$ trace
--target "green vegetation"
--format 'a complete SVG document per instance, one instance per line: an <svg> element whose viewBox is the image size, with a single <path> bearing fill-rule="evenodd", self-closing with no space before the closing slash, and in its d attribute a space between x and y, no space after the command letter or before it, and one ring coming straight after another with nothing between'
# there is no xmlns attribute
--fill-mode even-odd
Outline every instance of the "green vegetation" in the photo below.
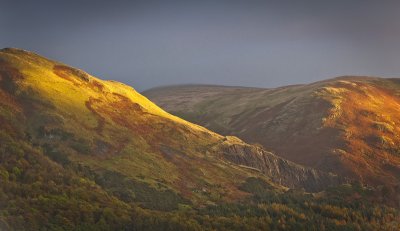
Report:
<svg viewBox="0 0 400 231"><path fill-rule="evenodd" d="M67 163L61 166L46 158L40 150L23 141L18 141L1 130L0 135L0 155L2 162L0 173L1 177L0 200L0 224L2 229L29 230L214 230L377 230L396 230L399 226L399 213L395 209L370 204L362 197L369 194L360 186L345 186L328 190L326 197L316 198L303 192L290 190L284 193L277 191L269 184L259 178L249 178L242 184L241 190L253 193L247 200L240 203L220 204L197 209L189 205L180 207L180 203L187 203L172 192L153 189L143 183L135 182L113 172L95 172L84 166L72 166ZM349 202L342 199L355 194L362 196ZM143 210L137 206L152 209Z"/></svg>
<svg viewBox="0 0 400 231"><path fill-rule="evenodd" d="M156 189L148 185L147 183L135 181L118 173L110 171L105 171L100 173L96 173L95 177L95 182L102 187L107 189L108 192L114 195L122 200L126 202L137 202L141 207L146 208L157 210L165 211L169 211L176 210L180 204L189 203L189 201L184 199L171 190L167 189L162 184L158 187L162 189Z"/></svg>
<svg viewBox="0 0 400 231"><path fill-rule="evenodd" d="M237 165L222 158L220 154L233 149L243 149L243 156L252 150L243 148L245 144L237 138L222 136L168 114L129 87L115 82L102 81L85 73L21 50L0 50L0 230L188 230L395 230L399 230L399 211L378 203L370 198L376 198L376 192L359 185L338 187L316 194L310 194L300 190L289 190L274 183L256 169ZM382 188L382 192L390 191Z"/></svg>

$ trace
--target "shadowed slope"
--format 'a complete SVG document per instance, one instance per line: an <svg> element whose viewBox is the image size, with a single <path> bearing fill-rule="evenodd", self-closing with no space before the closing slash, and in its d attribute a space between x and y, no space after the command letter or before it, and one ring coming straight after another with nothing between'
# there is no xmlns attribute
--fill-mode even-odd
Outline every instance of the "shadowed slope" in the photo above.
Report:
<svg viewBox="0 0 400 231"><path fill-rule="evenodd" d="M61 151L70 161L83 163L93 169L114 171L125 176L165 189L171 190L196 203L204 203L210 199L203 191L209 191L217 195L218 200L234 200L246 195L236 187L249 176L264 174L273 181L289 187L298 187L313 191L320 190L330 185L336 185L342 181L332 175L308 169L284 160L259 148L250 146L235 138L227 138L171 115L162 110L130 87L113 81L102 81L82 71L48 60L30 52L14 49L3 49L0 58L2 63L1 68L2 93L5 99L3 104L10 104L18 108L26 119L23 125L34 143L41 146L49 146L50 150ZM240 166L256 168L259 172Z"/></svg>
<svg viewBox="0 0 400 231"><path fill-rule="evenodd" d="M128 86L112 81L102 81L80 70L44 58L26 51L15 49L2 49L0 56L0 229L31 230L250 230L273 230L277 228L293 230L318 229L325 226L334 229L358 227L367 230L376 230L378 226L390 231L399 226L397 210L376 203L388 202L379 192L356 184L342 184L343 178L292 163L256 146L247 144L235 137L220 135L171 115L165 112ZM319 191L333 185L341 185L318 193L308 193L283 187L304 188L309 191Z"/></svg>
<svg viewBox="0 0 400 231"><path fill-rule="evenodd" d="M232 134L252 143L259 143L283 157L300 164L335 173L360 179L364 182L375 185L386 185L393 189L399 184L400 174L400 160L399 149L400 141L398 127L400 120L399 94L400 88L399 79L385 79L366 77L341 77L335 79L318 82L311 84L290 86L273 89L265 89L215 86L175 86L153 89L143 93L149 98L168 111L190 121L195 122L223 134Z"/></svg>

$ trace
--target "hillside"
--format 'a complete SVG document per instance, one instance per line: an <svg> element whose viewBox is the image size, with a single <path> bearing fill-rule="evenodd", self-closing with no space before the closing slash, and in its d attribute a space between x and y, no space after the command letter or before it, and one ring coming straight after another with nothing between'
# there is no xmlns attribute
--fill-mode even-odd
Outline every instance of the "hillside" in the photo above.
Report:
<svg viewBox="0 0 400 231"><path fill-rule="evenodd" d="M400 81L396 79L387 79L367 77L342 77L306 85L297 85L271 89L192 85L164 87L153 89L142 93L169 112L223 134L233 134L250 143L257 143L283 157L300 164L346 176L355 178L372 185L385 185L395 191L400 182L399 129L397 125L400 121Z"/></svg>
<svg viewBox="0 0 400 231"><path fill-rule="evenodd" d="M389 230L398 226L398 211L376 203L386 202L380 191L360 186L358 183L341 185L349 181L333 174L308 168L283 159L257 146L247 144L235 137L221 135L167 113L130 87L114 81L101 80L83 71L23 50L9 48L0 51L0 181L0 228L6 230L181 230L228 229L249 230L257 226L260 231L279 227L294 229L298 227L364 227L370 229L383 225ZM311 194L303 192L303 188L309 192L326 191ZM368 220L372 215L374 222Z"/></svg>

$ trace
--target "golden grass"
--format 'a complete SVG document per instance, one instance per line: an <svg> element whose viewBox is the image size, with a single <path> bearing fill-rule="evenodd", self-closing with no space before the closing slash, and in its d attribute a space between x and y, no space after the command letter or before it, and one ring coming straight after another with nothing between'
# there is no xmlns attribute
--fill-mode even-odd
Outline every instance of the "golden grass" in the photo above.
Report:
<svg viewBox="0 0 400 231"><path fill-rule="evenodd" d="M387 169L386 165L389 164L394 167L400 168L400 137L398 136L400 128L395 125L400 123L400 100L392 91L382 87L378 84L366 83L359 81L339 81L319 90L317 95L331 102L332 108L324 120L324 126L327 127L337 128L343 131L343 138L347 145L346 150L340 152L342 156L342 161L362 179L369 183L376 184L395 184L399 181L394 174Z"/></svg>
<svg viewBox="0 0 400 231"><path fill-rule="evenodd" d="M88 155L81 155L66 145L60 145L73 161L87 165L94 169L105 169L115 171L131 178L142 180L154 186L160 182L190 198L197 203L207 203L212 199L235 200L248 195L239 190L238 186L249 176L262 176L261 174L232 165L215 158L210 148L223 142L227 143L244 144L240 139L233 137L225 138L204 128L181 119L166 112L127 85L113 81L103 81L82 71L67 66L61 63L51 61L29 52L18 50L1 50L0 58L15 68L23 75L24 79L17 83L21 89L32 89L39 95L42 100L50 102L55 108L41 108L42 112L47 111L62 119L62 124L53 125L73 134L77 139L82 138L86 140L94 152L97 139L110 145L110 149L105 153L92 153ZM161 148L167 145L171 150L171 154ZM204 196L203 188L209 191L211 196Z"/></svg>

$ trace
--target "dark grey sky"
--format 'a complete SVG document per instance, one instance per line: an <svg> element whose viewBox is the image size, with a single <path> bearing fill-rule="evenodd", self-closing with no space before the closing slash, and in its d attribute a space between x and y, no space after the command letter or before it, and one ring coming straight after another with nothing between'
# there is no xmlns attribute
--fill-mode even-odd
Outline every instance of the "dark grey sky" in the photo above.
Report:
<svg viewBox="0 0 400 231"><path fill-rule="evenodd" d="M113 79L127 83L139 90L143 90L160 85L198 83L268 87L310 82L340 75L371 75L396 77L400 75L400 1L370 0L339 0L333 1L315 0L237 1L233 0L223 1L170 1L166 0L122 1L96 1L92 0L68 1L44 1L0 0L0 46L23 48L80 68L104 79Z"/></svg>

